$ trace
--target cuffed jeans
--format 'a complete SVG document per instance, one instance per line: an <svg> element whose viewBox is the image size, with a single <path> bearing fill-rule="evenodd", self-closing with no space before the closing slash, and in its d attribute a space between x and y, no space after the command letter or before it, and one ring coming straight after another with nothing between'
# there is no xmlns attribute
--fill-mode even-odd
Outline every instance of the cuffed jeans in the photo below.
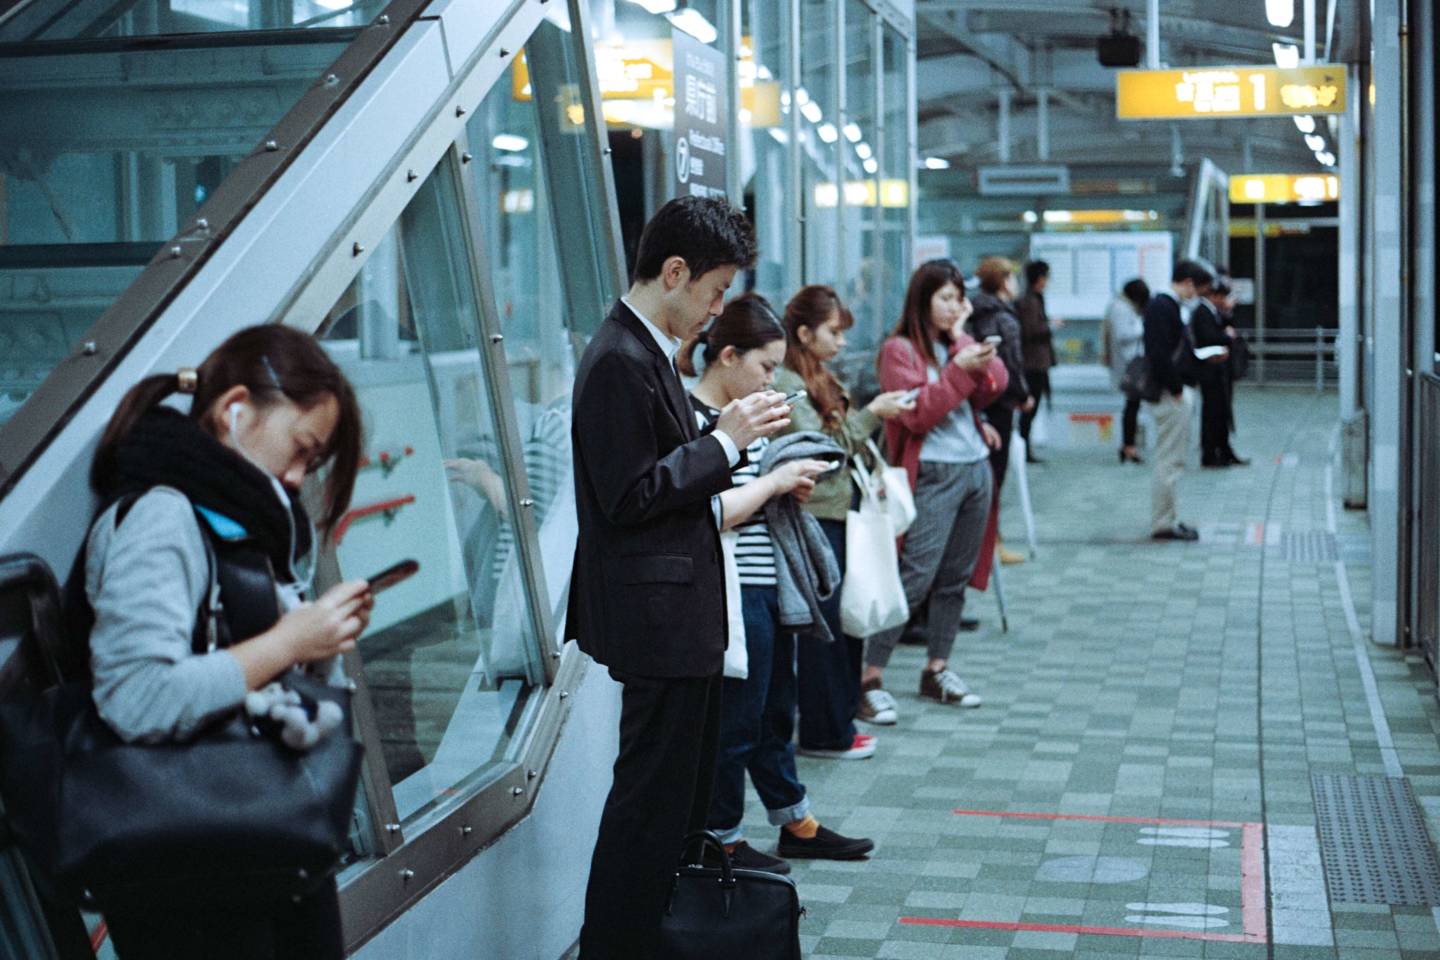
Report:
<svg viewBox="0 0 1440 960"><path fill-rule="evenodd" d="M899 559L900 574L911 616L909 624L870 638L866 654L867 664L884 669L900 639L908 634L924 641L930 660L948 660L960 627L967 584L974 572L983 542L992 500L992 471L988 459L968 464L920 462L915 492L916 520L907 533Z"/></svg>
<svg viewBox="0 0 1440 960"><path fill-rule="evenodd" d="M1174 529L1177 522L1176 499L1176 487L1184 469L1191 428L1192 390L1185 388L1179 398L1166 392L1158 402L1149 403L1149 408L1156 425L1156 442L1151 454L1153 459L1151 533Z"/></svg>
<svg viewBox="0 0 1440 960"><path fill-rule="evenodd" d="M799 717L798 743L803 748L826 750L849 749L857 732L854 723L860 697L860 679L864 644L862 639L843 635L840 612L840 591L836 590L830 599L821 604L821 612L835 640L831 643L809 634L800 636L797 642L797 670ZM846 565L846 524L841 521L820 518L819 522L829 541L843 575Z"/></svg>
<svg viewBox="0 0 1440 960"><path fill-rule="evenodd" d="M715 787L707 824L726 844L740 840L744 805L745 777L747 770L772 824L778 826L805 818L811 809L805 788L799 781L792 741L796 703L795 646L794 633L779 630L778 592L775 587L741 586L749 674L745 680L724 679L720 723L720 738Z"/></svg>

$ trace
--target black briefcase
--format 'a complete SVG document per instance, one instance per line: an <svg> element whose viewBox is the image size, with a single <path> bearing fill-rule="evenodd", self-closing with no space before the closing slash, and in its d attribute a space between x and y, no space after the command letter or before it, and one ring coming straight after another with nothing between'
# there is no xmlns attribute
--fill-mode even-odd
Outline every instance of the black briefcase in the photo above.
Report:
<svg viewBox="0 0 1440 960"><path fill-rule="evenodd" d="M713 832L699 831L686 837L686 848L694 854L690 859L700 861L706 846L718 853L721 865L717 868L691 864L678 869L667 908L662 920L659 956L672 960L800 960L799 921L803 913L794 881L785 876L762 871L733 868L720 840Z"/></svg>

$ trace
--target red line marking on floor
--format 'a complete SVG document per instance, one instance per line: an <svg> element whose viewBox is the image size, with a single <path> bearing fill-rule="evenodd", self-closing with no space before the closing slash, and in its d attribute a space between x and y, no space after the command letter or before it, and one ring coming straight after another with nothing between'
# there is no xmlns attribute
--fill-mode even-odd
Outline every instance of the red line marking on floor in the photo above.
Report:
<svg viewBox="0 0 1440 960"><path fill-rule="evenodd" d="M1206 827L1241 830L1241 895L1242 935L1199 931L972 920L952 920L943 918L903 917L899 921L906 924L1017 931L1029 931L1263 944L1268 943L1263 856L1264 825L1260 823L1250 822L1112 816L1037 812L955 809L955 815L1028 820L1073 821L1145 825Z"/></svg>
<svg viewBox="0 0 1440 960"><path fill-rule="evenodd" d="M1240 943L1264 943L1263 939L1256 941L1248 935L1157 929L992 921L966 920L920 917L901 917L899 923L910 925L922 925L1009 931L1027 931L1168 939L1182 939Z"/></svg>

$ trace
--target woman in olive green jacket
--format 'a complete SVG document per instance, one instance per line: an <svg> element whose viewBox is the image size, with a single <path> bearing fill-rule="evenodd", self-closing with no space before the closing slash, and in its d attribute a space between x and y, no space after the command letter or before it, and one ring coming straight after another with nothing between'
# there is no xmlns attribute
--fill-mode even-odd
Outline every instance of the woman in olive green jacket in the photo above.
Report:
<svg viewBox="0 0 1440 960"><path fill-rule="evenodd" d="M786 306L784 321L787 337L785 368L777 372L773 388L789 394L803 388L808 397L792 405L790 431L822 431L847 451L847 465L820 478L805 508L821 522L843 572L845 565L845 520L858 495L849 468L857 460L871 470L879 467L866 444L884 420L911 408L902 390L879 395L865 408L853 409L844 387L825 365L845 347L844 331L853 325L853 317L830 286L812 285L802 288ZM841 635L840 595L838 590L822 608L835 643L802 636L797 645L800 754L841 759L860 759L874 754L874 738L856 733L855 718L878 724L894 724L897 718L893 705L860 698L863 640Z"/></svg>

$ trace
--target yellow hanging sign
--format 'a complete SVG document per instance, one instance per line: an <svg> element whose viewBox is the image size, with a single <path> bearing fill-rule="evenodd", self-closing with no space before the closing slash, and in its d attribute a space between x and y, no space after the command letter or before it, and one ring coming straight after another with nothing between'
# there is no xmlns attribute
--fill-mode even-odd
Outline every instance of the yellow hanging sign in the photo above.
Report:
<svg viewBox="0 0 1440 960"><path fill-rule="evenodd" d="M1211 119L1227 117L1279 116L1343 113L1346 100L1346 74L1343 65L1327 65L1287 68L1239 66L1147 71L1139 70L1118 71L1116 77L1117 118L1124 120L1171 119Z"/></svg>
<svg viewBox="0 0 1440 960"><path fill-rule="evenodd" d="M1258 174L1232 175L1229 180L1230 201L1239 204L1272 203L1282 203L1337 200L1339 196L1339 179L1336 174Z"/></svg>

